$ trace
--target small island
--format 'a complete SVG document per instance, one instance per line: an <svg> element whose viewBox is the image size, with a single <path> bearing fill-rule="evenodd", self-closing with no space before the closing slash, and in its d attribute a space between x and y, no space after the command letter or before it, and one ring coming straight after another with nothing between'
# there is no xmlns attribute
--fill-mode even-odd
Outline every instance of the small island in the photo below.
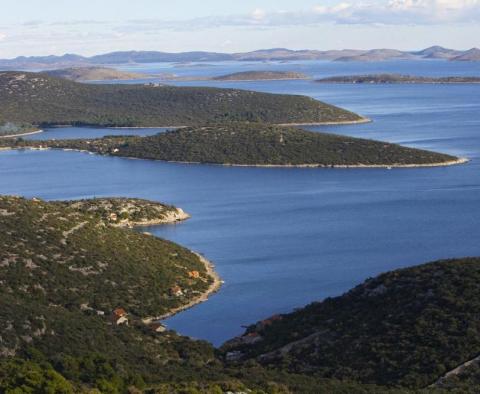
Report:
<svg viewBox="0 0 480 394"><path fill-rule="evenodd" d="M135 80L151 78L151 76L145 74L128 72L106 67L91 66L89 67L75 67L44 71L44 73L50 76L55 77L62 78L78 82L98 81L117 80Z"/></svg>
<svg viewBox="0 0 480 394"><path fill-rule="evenodd" d="M146 137L124 136L93 139L34 141L12 140L4 141L3 146L17 149L26 148L42 149L46 148L75 150L92 152L104 155L185 163L194 163L239 166L278 167L372 168L415 167L444 166L463 163L467 160L445 154L405 147L390 143L303 130L297 128L253 123L232 123L197 127L183 128Z"/></svg>
<svg viewBox="0 0 480 394"><path fill-rule="evenodd" d="M308 75L301 73L289 71L245 71L214 77L211 79L218 81L246 81L269 80L290 80L307 79L311 79Z"/></svg>
<svg viewBox="0 0 480 394"><path fill-rule="evenodd" d="M329 77L316 80L317 83L334 84L480 84L480 77L457 76L437 77L430 77L395 74L373 74L371 75L362 75L340 76Z"/></svg>

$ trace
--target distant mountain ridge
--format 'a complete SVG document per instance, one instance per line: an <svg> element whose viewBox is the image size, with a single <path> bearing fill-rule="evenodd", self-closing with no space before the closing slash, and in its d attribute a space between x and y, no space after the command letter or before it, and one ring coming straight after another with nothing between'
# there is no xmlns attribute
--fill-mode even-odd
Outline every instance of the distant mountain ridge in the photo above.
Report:
<svg viewBox="0 0 480 394"><path fill-rule="evenodd" d="M200 51L183 52L175 53L155 51L119 51L87 57L74 54L67 54L60 56L51 55L47 56L22 56L11 59L0 59L0 69L18 69L75 67L93 65L140 63L173 62L242 61L287 61L310 60L363 61L379 61L404 59L411 60L445 59L455 61L480 61L480 49L474 48L464 51L450 49L439 46L434 46L418 51L402 51L389 49L356 50L352 49L334 50L294 50L283 48L264 49L241 53L224 53Z"/></svg>

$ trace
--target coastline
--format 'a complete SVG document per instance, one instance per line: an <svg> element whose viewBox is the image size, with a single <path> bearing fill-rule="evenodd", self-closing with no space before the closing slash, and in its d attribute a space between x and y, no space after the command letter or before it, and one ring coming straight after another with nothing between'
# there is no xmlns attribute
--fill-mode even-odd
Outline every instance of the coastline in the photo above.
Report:
<svg viewBox="0 0 480 394"><path fill-rule="evenodd" d="M212 282L208 288L201 294L197 297L193 299L186 304L177 307L162 315L155 317L147 317L142 319L143 323L148 324L153 322L160 321L164 320L193 307L208 300L212 294L218 292L221 287L223 283L219 275L215 270L215 267L213 263L200 254L194 251L190 250L190 252L197 256L202 264L203 262L207 275L212 278Z"/></svg>
<svg viewBox="0 0 480 394"><path fill-rule="evenodd" d="M361 118L357 120L344 121L318 122L295 123L289 123L275 124L278 126L288 127L289 126L314 126L343 125L347 125L362 124L369 123L373 122L373 120L369 118L361 116Z"/></svg>
<svg viewBox="0 0 480 394"><path fill-rule="evenodd" d="M208 288L201 294L186 304L177 307L164 314L157 317L147 317L142 319L142 323L149 324L156 321L164 320L168 318L192 307L208 300L212 294L216 293L220 288L223 282L218 274L215 270L214 264L199 253L189 250L192 253L198 257L200 261L204 266L208 277L212 278L212 282ZM132 228L137 227L144 227L159 225L172 224L189 219L191 216L180 208L176 208L176 211L170 213L167 218L157 219L141 222L133 222L115 225L115 227L128 227Z"/></svg>
<svg viewBox="0 0 480 394"><path fill-rule="evenodd" d="M166 213L165 217L161 218L148 220L144 221L128 221L117 223L111 224L115 227L125 228L146 227L160 225L174 224L178 222L184 221L192 217L182 209L177 207L175 210L171 210Z"/></svg>
<svg viewBox="0 0 480 394"><path fill-rule="evenodd" d="M194 162L184 161L173 161L157 159L141 158L117 155L105 154L103 155L99 153L86 150L66 148L36 147L30 147L26 147L14 148L10 147L0 148L0 150L51 150L72 151L90 154L128 159L133 160L140 160L157 161L166 163L196 165L205 165L229 167L273 168L310 168L333 169L385 169L418 168L423 168L444 167L465 164L471 161L467 158L460 158L443 162L431 163L407 164L353 164L349 165L335 164L331 165L325 164L281 164L277 165L273 164L243 164L221 163ZM166 224L164 223L156 223L159 224Z"/></svg>
<svg viewBox="0 0 480 394"><path fill-rule="evenodd" d="M36 130L30 132L18 134L6 135L0 135L0 139L3 138L11 138L20 137L24 136L37 134L42 133L45 131L43 130Z"/></svg>

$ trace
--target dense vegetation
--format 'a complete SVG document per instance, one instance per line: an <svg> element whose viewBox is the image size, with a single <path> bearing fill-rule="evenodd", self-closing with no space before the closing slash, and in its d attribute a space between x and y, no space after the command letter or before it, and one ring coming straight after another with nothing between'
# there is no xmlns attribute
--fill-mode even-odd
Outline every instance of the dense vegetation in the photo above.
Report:
<svg viewBox="0 0 480 394"><path fill-rule="evenodd" d="M257 80L279 80L302 79L308 79L308 76L304 74L296 72L284 71L247 71L243 72L239 72L231 74L224 75L212 78L215 80L226 81L234 81Z"/></svg>
<svg viewBox="0 0 480 394"><path fill-rule="evenodd" d="M72 67L46 71L45 74L54 77L67 79L80 82L83 81L116 80L132 80L136 79L149 78L148 75L117 70L112 68L102 67L93 67Z"/></svg>
<svg viewBox="0 0 480 394"><path fill-rule="evenodd" d="M227 392L276 393L414 393L405 387L420 388L436 382L437 387L420 392L443 392L442 388L455 389L459 392L474 392L474 384L479 380L478 363L473 363L459 374L437 382L446 372L480 354L480 305L479 300L480 259L449 260L389 273L370 280L341 297L314 304L290 314L264 321L248 328L247 335L228 344L220 352L205 342L182 337L172 331L156 332L142 317L167 311L204 291L210 280L203 265L194 254L170 242L111 226L104 216L139 200L100 199L91 201L47 203L37 199L27 200L17 197L0 197L0 393L62 393L85 392L92 388L107 393L223 393ZM117 325L111 316L112 309L119 307L126 309L129 325ZM173 284L183 288L183 296L173 296L168 290ZM232 351L242 351L240 361L226 361L231 359ZM197 280L189 276L188 271L194 269L201 274ZM245 338L259 338L249 345L241 339Z"/></svg>
<svg viewBox="0 0 480 394"><path fill-rule="evenodd" d="M480 83L480 77L467 77L461 76L439 77L430 77L394 74L374 74L370 75L362 75L340 76L329 77L316 80L316 82L323 83L335 83L358 84L461 84L467 84Z"/></svg>
<svg viewBox="0 0 480 394"><path fill-rule="evenodd" d="M119 84L104 85L82 84L41 74L18 72L0 72L0 124L7 122L26 122L42 126L67 124L78 125L129 126L154 126L195 125L211 121L263 121L275 123L305 123L355 121L362 118L348 111L303 96L279 95L239 90L228 89Z"/></svg>
<svg viewBox="0 0 480 394"><path fill-rule="evenodd" d="M0 393L63 393L84 392L93 387L104 393L137 393L144 389L151 393L216 393L245 391L250 388L252 393L347 393L386 392L378 387L265 370L255 361L240 368L225 366L218 352L208 343L179 336L174 331L156 332L139 318L163 312L195 296L194 291L204 291L209 281L203 266L195 255L175 244L131 231L110 226L96 206L103 206L105 200L76 203L47 202L0 196ZM110 318L111 310L122 306L128 313L129 325L118 325ZM173 297L168 294L168 288L174 284L181 285L185 296ZM200 278L194 280L186 274L191 268L200 271Z"/></svg>
<svg viewBox="0 0 480 394"><path fill-rule="evenodd" d="M403 147L395 144L322 133L306 131L291 127L285 127L260 124L233 123L203 127L179 129L147 137L107 137L91 140L14 141L3 141L4 146L20 147L27 146L78 149L117 156L182 162L246 165L306 165L319 166L382 165L388 166L403 165L426 165L455 161L456 157L422 150Z"/></svg>
<svg viewBox="0 0 480 394"><path fill-rule="evenodd" d="M243 360L254 359L275 368L313 376L352 380L391 386L399 385L414 388L426 387L450 370L480 354L480 292L480 258L465 259L440 261L416 267L394 271L369 280L340 297L327 299L319 303L314 303L289 315L277 316L248 328L245 336L225 344L225 351L241 351ZM450 387L460 387L464 380L474 382L478 379L478 363L473 371L449 380Z"/></svg>

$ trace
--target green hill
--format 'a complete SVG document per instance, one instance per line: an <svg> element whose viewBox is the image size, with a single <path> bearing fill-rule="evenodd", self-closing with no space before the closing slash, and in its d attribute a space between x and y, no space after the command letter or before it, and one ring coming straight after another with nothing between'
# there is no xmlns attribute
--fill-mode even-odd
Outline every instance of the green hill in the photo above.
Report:
<svg viewBox="0 0 480 394"><path fill-rule="evenodd" d="M248 328L245 335L224 345L224 350L235 356L245 361L254 359L269 367L318 377L354 380L363 383L373 383L389 386L401 386L419 389L434 383L444 374L480 354L480 286L480 258L466 258L465 259L440 261L416 267L393 271L368 280L342 296L315 303L290 314L273 317ZM465 392L475 392L474 383L480 376L477 363L463 374L454 376L444 381L444 387L470 387Z"/></svg>
<svg viewBox="0 0 480 394"><path fill-rule="evenodd" d="M271 318L248 328L245 336L232 340L219 351L206 342L186 338L142 318L172 311L209 290L213 280L197 255L173 243L111 225L111 214L127 213L132 221L156 218L160 211L171 211L173 207L135 199L101 199L66 202L48 202L3 196L0 200L0 393L85 393L94 388L103 393L224 393L228 392L340 394L391 393L444 393L443 388L460 393L473 393L480 378L477 357L480 352L480 259L448 260L388 273L366 282L342 296L316 303L290 314ZM474 360L457 373L448 373L469 360ZM435 385L429 390L416 390L431 384Z"/></svg>
<svg viewBox="0 0 480 394"><path fill-rule="evenodd" d="M153 126L196 125L212 121L262 121L274 123L311 123L334 122L353 122L363 120L360 116L345 110L303 96L279 95L231 89L220 89L204 87L181 87L146 85L112 84L82 84L41 74L21 72L0 72L0 125L7 122L18 123L29 123L42 126L67 124L72 125L133 126Z"/></svg>
<svg viewBox="0 0 480 394"><path fill-rule="evenodd" d="M117 156L180 162L238 165L283 166L311 166L315 167L344 166L395 166L440 165L457 163L459 159L448 155L422 150L409 148L383 142L301 130L296 128L247 123L232 123L205 127L180 129L146 137L108 137L91 140L14 141L3 141L4 146L20 147L26 146L76 149Z"/></svg>

